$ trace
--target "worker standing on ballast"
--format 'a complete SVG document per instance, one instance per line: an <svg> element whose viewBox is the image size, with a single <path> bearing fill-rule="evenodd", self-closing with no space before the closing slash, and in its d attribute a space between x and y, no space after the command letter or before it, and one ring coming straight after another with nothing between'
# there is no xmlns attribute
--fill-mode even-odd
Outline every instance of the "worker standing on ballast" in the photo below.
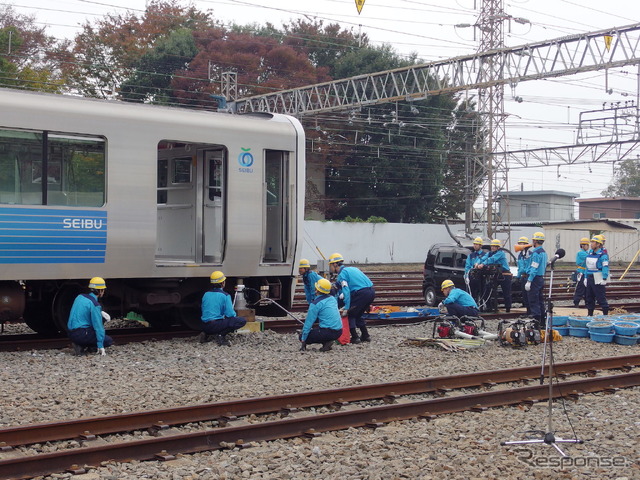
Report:
<svg viewBox="0 0 640 480"><path fill-rule="evenodd" d="M528 294L528 298L531 315L536 323L536 328L540 329L544 324L546 317L543 294L544 284L544 276L547 265L548 257L543 247L545 239L544 233L540 232L535 232L532 238L533 247L525 290Z"/></svg>
<svg viewBox="0 0 640 480"><path fill-rule="evenodd" d="M306 345L317 343L322 344L320 351L325 352L331 350L333 343L342 335L342 322L336 298L330 294L331 288L331 284L329 280L321 278L315 284L316 295L309 308L300 337L301 345L301 351L306 350ZM317 321L320 326L316 329L312 329L313 325Z"/></svg>
<svg viewBox="0 0 640 480"><path fill-rule="evenodd" d="M495 281L486 280L485 291L483 297L487 303L491 295L491 290L499 285L501 286L505 305L505 311L509 313L512 305L511 292L512 275L504 252L501 248L501 243L499 239L493 239L490 244L491 251L481 259L481 262L476 266L480 269L485 268L491 265L496 265L498 269L498 275Z"/></svg>
<svg viewBox="0 0 640 480"><path fill-rule="evenodd" d="M588 316L592 316L594 312L596 299L602 309L603 315L608 315L609 311L609 305L606 296L606 284L609 274L609 258L603 246L605 240L602 235L594 235L591 239L590 243L591 247L585 260L586 266L586 304L588 312Z"/></svg>
<svg viewBox="0 0 640 480"><path fill-rule="evenodd" d="M246 323L245 317L238 317L233 307L231 297L224 289L226 277L222 271L214 271L209 278L212 285L212 289L204 294L202 301L202 314L201 319L203 323L202 330L198 338L199 343L205 343L215 336L216 341L219 346L230 346L230 342L225 336L243 327Z"/></svg>
<svg viewBox="0 0 640 480"><path fill-rule="evenodd" d="M482 276L477 274L477 273L474 269L482 260L482 259L486 254L486 252L482 250L483 240L481 237L476 237L473 242L473 249L466 259L465 264L465 275L464 273L465 282L468 286L469 292L476 302L480 302L482 296L483 288Z"/></svg>
<svg viewBox="0 0 640 480"><path fill-rule="evenodd" d="M344 261L342 255L338 253L334 253L329 257L330 270L332 274L337 274L337 283L343 296L344 304L343 310L348 316L351 339L350 343L356 344L370 341L370 336L363 315L369 308L375 298L375 292L372 281L360 270L356 267L351 266L347 267L343 265ZM356 326L361 332L361 336L358 336Z"/></svg>
<svg viewBox="0 0 640 480"><path fill-rule="evenodd" d="M302 277L304 286L305 296L307 303L311 304L315 297L317 292L315 287L318 281L323 278L316 271L311 270L311 266L309 260L305 259L301 259L299 263L299 273Z"/></svg>
<svg viewBox="0 0 640 480"><path fill-rule="evenodd" d="M518 272L517 273L519 281L522 298L522 303L526 310L526 314L530 315L530 311L528 299L528 292L524 291L524 286L527 280L527 273L531 258L531 245L528 238L522 235L518 240L516 249L519 253L517 259Z"/></svg>
<svg viewBox="0 0 640 480"><path fill-rule="evenodd" d="M576 286L573 298L573 303L574 307L578 307L581 300L584 299L586 304L586 287L585 283L586 261L590 247L590 239L585 237L580 239L580 249L577 253L576 258L576 269L574 273L576 284Z"/></svg>
<svg viewBox="0 0 640 480"><path fill-rule="evenodd" d="M68 331L68 336L73 343L74 355L80 355L93 349L96 349L98 354L105 355L105 348L110 347L113 343L112 338L105 334L103 319L108 322L111 318L106 312L102 312L102 308L98 300L104 296L106 289L106 283L104 279L100 277L93 277L88 284L91 293L84 293L77 296L72 306L67 325Z"/></svg>

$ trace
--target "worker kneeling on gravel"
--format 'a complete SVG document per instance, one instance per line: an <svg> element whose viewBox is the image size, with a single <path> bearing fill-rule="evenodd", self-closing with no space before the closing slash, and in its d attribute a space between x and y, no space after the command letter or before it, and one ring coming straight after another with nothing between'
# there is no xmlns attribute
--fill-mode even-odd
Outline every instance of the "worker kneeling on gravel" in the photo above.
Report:
<svg viewBox="0 0 640 480"><path fill-rule="evenodd" d="M203 323L202 331L198 338L199 343L204 343L214 338L219 346L230 346L229 340L225 336L243 327L246 323L245 317L238 317L232 305L231 296L224 289L226 277L222 271L215 271L211 274L210 279L212 286L211 290L205 293L202 300L202 315L201 319Z"/></svg>
<svg viewBox="0 0 640 480"><path fill-rule="evenodd" d="M478 316L479 312L477 304L471 295L462 289L456 288L451 280L444 280L441 286L441 290L446 297L439 305L440 312L459 317L466 316Z"/></svg>
<svg viewBox="0 0 640 480"><path fill-rule="evenodd" d="M330 294L331 288L331 283L326 279L322 278L315 283L316 296L310 305L300 337L301 345L301 351L306 350L306 344L322 344L321 351L330 351L333 343L342 335L342 322L336 298ZM319 327L313 330L312 327L317 320Z"/></svg>
<svg viewBox="0 0 640 480"><path fill-rule="evenodd" d="M102 308L98 300L103 297L106 290L106 284L104 279L100 277L93 277L88 284L91 293L84 293L77 296L73 303L67 325L69 338L73 342L74 354L81 355L92 350L97 351L98 354L105 355L105 347L110 347L113 343L112 338L106 335L103 323L103 319L108 322L111 318L106 312L102 312Z"/></svg>

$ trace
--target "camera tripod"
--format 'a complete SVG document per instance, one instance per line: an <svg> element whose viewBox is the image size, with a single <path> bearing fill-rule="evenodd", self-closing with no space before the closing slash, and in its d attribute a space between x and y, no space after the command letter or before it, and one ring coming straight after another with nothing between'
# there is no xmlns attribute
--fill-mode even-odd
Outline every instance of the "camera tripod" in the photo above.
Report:
<svg viewBox="0 0 640 480"><path fill-rule="evenodd" d="M553 367L554 363L553 354L553 333L552 329L553 321L553 306L551 299L553 286L554 262L550 263L550 282L548 292L544 342L541 370L540 384L544 384L545 365L548 357L548 416L547 431L543 434L542 438L525 440L509 441L501 442L502 446L511 445L526 445L545 444L553 447L564 457L569 456L557 445L560 443L576 443L580 444L584 441L577 439L564 439L555 436L553 428ZM550 352L547 357L547 347Z"/></svg>

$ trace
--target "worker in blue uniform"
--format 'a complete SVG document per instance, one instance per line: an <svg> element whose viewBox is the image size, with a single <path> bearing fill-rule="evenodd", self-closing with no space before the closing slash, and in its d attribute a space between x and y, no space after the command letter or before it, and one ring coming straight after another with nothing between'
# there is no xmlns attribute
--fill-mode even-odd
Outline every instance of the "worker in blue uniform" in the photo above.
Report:
<svg viewBox="0 0 640 480"><path fill-rule="evenodd" d="M370 341L370 337L363 314L367 311L375 298L375 292L372 281L357 267L343 265L344 261L342 255L338 253L334 253L329 257L330 270L332 274L337 274L337 283L340 288L340 292L343 296L344 305L342 309L348 316L351 338L350 343L356 344ZM356 326L361 332L361 336L358 336Z"/></svg>
<svg viewBox="0 0 640 480"><path fill-rule="evenodd" d="M204 343L210 340L214 337L219 346L230 346L230 342L225 336L243 327L246 323L246 318L237 316L232 304L231 297L224 289L226 277L222 271L214 271L209 278L212 285L211 290L205 293L202 300L202 314L201 319L203 323L202 330L198 338L199 343Z"/></svg>
<svg viewBox="0 0 640 480"><path fill-rule="evenodd" d="M584 299L586 304L586 286L585 284L586 260L590 246L590 239L584 236L580 241L580 249L577 253L576 258L576 269L574 273L574 279L576 282L576 286L573 298L573 306L578 307L581 300Z"/></svg>
<svg viewBox="0 0 640 480"><path fill-rule="evenodd" d="M544 276L548 260L548 256L543 247L545 237L543 232L535 232L532 238L533 249L530 264L527 272L528 274L525 290L528 294L528 298L531 315L536 323L536 328L540 329L544 324L546 317L543 294L544 284Z"/></svg>
<svg viewBox="0 0 640 480"><path fill-rule="evenodd" d="M449 280L444 280L441 286L441 289L446 298L443 301L439 306L441 313L447 312L447 314L459 317L466 316L478 316L479 314L478 306L472 296L465 291L455 287L453 281Z"/></svg>
<svg viewBox="0 0 640 480"><path fill-rule="evenodd" d="M325 352L331 350L333 343L342 335L342 322L336 298L330 294L331 288L331 284L328 279L320 278L315 285L316 295L309 308L300 337L301 345L301 351L305 350L307 345L317 343L323 345L319 350ZM318 322L318 329L312 329L315 322Z"/></svg>
<svg viewBox="0 0 640 480"><path fill-rule="evenodd" d="M527 316L531 313L529 308L528 295L524 290L524 286L527 280L527 273L531 257L531 248L533 246L529 243L529 239L525 236L521 236L518 240L516 249L519 253L517 259L518 272L517 273L521 289L523 306L525 307Z"/></svg>
<svg viewBox="0 0 640 480"><path fill-rule="evenodd" d="M468 289L468 291L477 302L479 302L482 296L483 286L482 276L474 269L481 261L486 254L486 252L482 250L483 240L481 237L476 237L473 242L473 249L466 259L465 264L465 272L464 276Z"/></svg>
<svg viewBox="0 0 640 480"><path fill-rule="evenodd" d="M299 263L299 273L302 277L304 286L305 296L307 303L311 304L316 296L316 290L315 286L318 281L323 277L316 272L311 270L311 266L309 260L305 259L301 259Z"/></svg>
<svg viewBox="0 0 640 480"><path fill-rule="evenodd" d="M493 281L485 280L485 290L483 296L486 302L488 302L493 289L500 285L502 289L506 313L510 312L512 304L511 292L512 276L505 253L501 248L501 243L499 239L493 239L490 244L491 251L483 257L477 267L480 269L486 268L491 265L496 265L498 271L497 276Z"/></svg>
<svg viewBox="0 0 640 480"><path fill-rule="evenodd" d="M591 239L590 245L591 247L585 260L586 268L585 274L586 280L586 304L589 317L594 314L595 305L596 299L605 316L609 314L609 305L606 296L606 282L609 276L609 259L608 255L603 247L604 239L603 235L594 235Z"/></svg>
<svg viewBox="0 0 640 480"><path fill-rule="evenodd" d="M106 312L102 312L102 308L98 300L105 294L106 288L106 283L104 279L100 277L93 277L88 284L91 293L84 293L77 296L73 303L67 325L69 338L73 342L74 354L79 355L96 348L99 355L105 355L105 348L110 347L113 343L112 338L105 334L103 319L108 322L111 318Z"/></svg>

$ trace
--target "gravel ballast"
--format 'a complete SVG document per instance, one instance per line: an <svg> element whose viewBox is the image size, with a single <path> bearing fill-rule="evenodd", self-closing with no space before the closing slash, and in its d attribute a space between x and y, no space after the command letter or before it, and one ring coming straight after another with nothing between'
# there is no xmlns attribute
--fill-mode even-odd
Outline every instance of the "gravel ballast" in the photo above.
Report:
<svg viewBox="0 0 640 480"><path fill-rule="evenodd" d="M370 328L373 341L369 344L338 346L324 354L311 345L306 352L300 352L296 335L267 332L234 335L231 347L197 343L195 338L113 346L106 356L72 357L70 349L0 353L1 406L0 427L71 419L280 394L541 364L542 344L518 349L491 344L483 348L453 353L429 347L400 346L409 337L431 337L431 324L396 327ZM171 479L385 479L564 478L625 479L640 478L638 435L640 387L610 394L583 395L578 402L554 403L554 427L559 437L572 438L572 426L584 445L560 445L572 458L563 460L552 446L502 447L499 442L526 438L525 431L547 429L547 403L441 416L432 420L411 420L392 423L377 429L352 429L324 434L316 438L263 442L246 449L223 450L183 456L168 462L108 463L74 479L125 479L144 478ZM605 344L569 337L554 345L555 362L561 362L638 353L638 347ZM71 474L57 474L46 478L72 478ZM489 323L488 330L495 331L496 324Z"/></svg>

